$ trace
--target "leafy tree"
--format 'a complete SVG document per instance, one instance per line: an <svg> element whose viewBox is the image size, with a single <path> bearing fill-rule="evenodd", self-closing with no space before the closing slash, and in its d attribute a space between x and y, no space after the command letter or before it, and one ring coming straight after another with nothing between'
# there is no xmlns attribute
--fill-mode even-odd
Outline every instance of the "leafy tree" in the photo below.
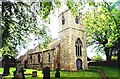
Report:
<svg viewBox="0 0 120 79"><path fill-rule="evenodd" d="M16 47L19 45L25 47L26 47L25 44L28 40L29 39L31 34L36 36L37 39L41 39L39 40L42 41L45 45L50 42L51 38L47 33L47 27L43 24L49 20L46 20L47 17L52 9L52 2L37 2L39 3L34 2L30 3L18 2L12 2L8 1L10 2L2 2L2 22L1 20L0 24L2 27L2 49L1 47L0 51L3 55L8 54L10 55L17 56L17 51ZM38 19L40 19L41 23L40 25L39 25L38 21L39 23Z"/></svg>
<svg viewBox="0 0 120 79"><path fill-rule="evenodd" d="M51 40L51 36L47 33L48 31L46 24L46 23L50 23L49 22L48 16L50 13L54 8L54 4L58 7L60 6L60 2L48 2L44 1L32 2L26 2L23 0L25 2L12 2L9 0L9 2L2 2L2 6L1 4L2 10L2 22L1 20L0 24L2 27L2 48L0 49L0 53L2 53L2 55L8 54L10 55L17 56L17 50L16 48L18 45L24 47L24 48L26 47L26 43L31 40L30 35L35 35L36 37L35 39L39 40L41 44L43 44L44 47L48 46L47 45Z"/></svg>
<svg viewBox="0 0 120 79"><path fill-rule="evenodd" d="M92 11L90 11L86 12L86 13L83 19L83 24L84 24L86 28L85 30L87 35L87 39L88 39L90 45L96 42L101 46L104 48L105 54L107 58L107 60L110 60L111 58L111 53L109 52L112 46L114 46L115 43L119 37L120 32L119 29L120 28L118 24L119 24L119 20L120 20L118 17L119 17L119 13L117 9L112 9L112 7L110 6L108 6L108 2L106 6L106 4L102 3L97 3L97 5L94 4L93 8L94 7Z"/></svg>
<svg viewBox="0 0 120 79"><path fill-rule="evenodd" d="M92 57L91 56L92 61L102 61L102 57L100 55L96 55Z"/></svg>
<svg viewBox="0 0 120 79"><path fill-rule="evenodd" d="M120 35L119 35L117 40L111 48L113 51L114 52L118 52L113 55L116 55L119 57L117 59L119 62L120 58ZM120 27L120 21L119 23L120 14L120 9L119 12L118 11L115 17L114 17L116 21L117 27L118 25L117 29L119 30L117 30L119 34L120 29L119 31ZM120 0L117 0L111 5L115 7L114 8L118 7L120 4ZM117 19L118 20L116 20L116 19Z"/></svg>

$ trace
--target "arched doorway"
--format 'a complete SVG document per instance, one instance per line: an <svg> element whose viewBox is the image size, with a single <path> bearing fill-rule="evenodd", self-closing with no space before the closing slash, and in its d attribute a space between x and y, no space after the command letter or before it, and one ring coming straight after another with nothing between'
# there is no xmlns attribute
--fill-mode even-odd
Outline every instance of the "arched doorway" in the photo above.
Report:
<svg viewBox="0 0 120 79"><path fill-rule="evenodd" d="M81 59L77 59L76 62L76 64L77 70L81 70L82 68L82 60Z"/></svg>

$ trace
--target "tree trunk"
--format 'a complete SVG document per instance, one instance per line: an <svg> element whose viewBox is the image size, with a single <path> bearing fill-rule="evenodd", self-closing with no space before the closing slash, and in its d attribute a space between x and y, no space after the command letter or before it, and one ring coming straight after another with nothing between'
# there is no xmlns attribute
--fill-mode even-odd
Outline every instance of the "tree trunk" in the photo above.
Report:
<svg viewBox="0 0 120 79"><path fill-rule="evenodd" d="M105 48L104 51L105 51L106 59L107 61L111 61L111 55L109 53L109 48Z"/></svg>

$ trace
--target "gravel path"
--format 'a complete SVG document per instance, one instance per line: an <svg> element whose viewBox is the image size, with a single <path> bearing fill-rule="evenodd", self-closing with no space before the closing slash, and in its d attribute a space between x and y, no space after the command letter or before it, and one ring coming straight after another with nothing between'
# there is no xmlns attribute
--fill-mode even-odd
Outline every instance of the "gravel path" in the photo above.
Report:
<svg viewBox="0 0 120 79"><path fill-rule="evenodd" d="M102 78L103 79L109 79L109 77L107 77L103 71L99 69L98 71L100 75Z"/></svg>
<svg viewBox="0 0 120 79"><path fill-rule="evenodd" d="M102 72L104 71L99 68L96 68L102 78L103 79L109 79L109 76L108 78L104 72Z"/></svg>

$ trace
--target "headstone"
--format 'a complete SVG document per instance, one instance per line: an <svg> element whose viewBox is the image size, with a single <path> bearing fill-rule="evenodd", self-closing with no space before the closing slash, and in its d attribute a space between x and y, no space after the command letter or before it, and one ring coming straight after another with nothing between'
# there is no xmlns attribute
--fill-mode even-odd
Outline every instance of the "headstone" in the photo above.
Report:
<svg viewBox="0 0 120 79"><path fill-rule="evenodd" d="M21 69L21 66L19 64L16 68L15 74L15 78L20 78L21 79L22 77L22 73L20 73Z"/></svg>
<svg viewBox="0 0 120 79"><path fill-rule="evenodd" d="M25 79L25 77L24 72L27 71L22 68L21 68L20 64L19 66L17 66L15 71L13 71L14 75L15 76L11 79Z"/></svg>
<svg viewBox="0 0 120 79"><path fill-rule="evenodd" d="M43 79L50 79L50 68L49 67L45 67L43 70Z"/></svg>
<svg viewBox="0 0 120 79"><path fill-rule="evenodd" d="M21 71L21 66L19 65L17 66L15 71L13 71L14 75L13 79L19 79L17 78L22 79L22 73L20 73Z"/></svg>
<svg viewBox="0 0 120 79"><path fill-rule="evenodd" d="M13 56L7 55L6 54L2 60L2 65L4 68L3 76L6 76L10 74L9 70L11 66L12 67L15 66L16 62L16 60Z"/></svg>
<svg viewBox="0 0 120 79"><path fill-rule="evenodd" d="M9 69L10 69L9 56L7 55L5 55L2 61L2 64L4 68L3 76L6 76L10 74Z"/></svg>
<svg viewBox="0 0 120 79"><path fill-rule="evenodd" d="M25 70L22 68L21 67L22 79L26 79L25 78L24 72L27 70Z"/></svg>
<svg viewBox="0 0 120 79"><path fill-rule="evenodd" d="M60 69L58 68L56 69L55 78L60 78L60 71L59 73Z"/></svg>
<svg viewBox="0 0 120 79"><path fill-rule="evenodd" d="M33 71L32 73L32 77L37 77L37 71Z"/></svg>

